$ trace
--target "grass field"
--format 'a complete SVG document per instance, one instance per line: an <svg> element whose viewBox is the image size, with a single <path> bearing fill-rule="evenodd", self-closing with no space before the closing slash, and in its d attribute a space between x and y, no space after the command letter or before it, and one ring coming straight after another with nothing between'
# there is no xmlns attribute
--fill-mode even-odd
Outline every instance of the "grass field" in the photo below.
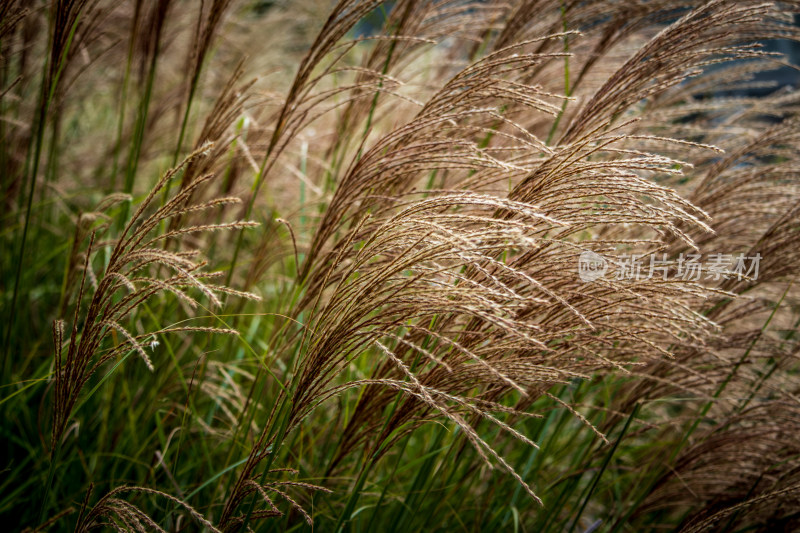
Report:
<svg viewBox="0 0 800 533"><path fill-rule="evenodd" d="M800 286L800 92L766 81L776 68L797 69L765 44L799 40L800 2L639 0L342 0L322 3L305 0L3 0L0 4L0 326L2 378L0 385L0 529L11 531L174 531L489 532L800 531Z"/></svg>

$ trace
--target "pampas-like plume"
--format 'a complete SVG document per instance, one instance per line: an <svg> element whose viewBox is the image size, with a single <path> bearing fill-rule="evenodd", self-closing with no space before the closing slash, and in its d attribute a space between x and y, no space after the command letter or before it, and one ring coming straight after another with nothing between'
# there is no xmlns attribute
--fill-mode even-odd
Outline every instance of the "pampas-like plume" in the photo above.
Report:
<svg viewBox="0 0 800 533"><path fill-rule="evenodd" d="M82 533L103 527L112 527L119 531L142 533L154 531L165 533L164 529L143 511L120 496L127 493L136 493L152 495L162 498L178 506L187 513L190 517L204 528L213 533L221 533L217 528L190 505L183 501L163 492L145 487L127 486L118 487L110 491L99 499L97 503L86 513L86 505L92 490L91 485L88 491L75 529L75 533Z"/></svg>
<svg viewBox="0 0 800 533"><path fill-rule="evenodd" d="M84 493L75 530L159 531L197 528L224 533L297 527L296 521L345 531L350 520L362 530L450 528L451 515L481 529L583 530L582 518L609 528L679 526L689 531L796 524L798 482L796 266L800 260L799 95L786 89L764 97L721 97L724 91L766 87L755 75L783 60L757 43L768 38L800 38L792 18L798 1L554 0L336 0L301 58L294 47L307 25L297 2L42 0L38 6L0 1L0 166L10 229L1 233L19 250L15 281L7 315L24 307L53 309L53 379L33 321L6 325L2 408L23 413L2 430L23 435L8 446L13 464L32 464L38 481L45 459L27 437L44 394L53 393L50 467L37 521L39 531L61 523ZM151 349L166 334L185 336L184 343L168 345L172 363L152 386L137 382L130 429L112 420L129 405L111 406L71 435L83 401L106 402L131 384L129 374L101 377L103 366L132 356L152 371L162 365ZM759 276L680 277L684 259L718 253L761 257ZM62 245L69 251L62 282L39 284L48 261L24 262L26 237L39 248ZM127 195L112 195L78 218L66 239L61 223L92 189L113 190L121 173ZM241 267L248 269L243 288L269 295L268 301L216 315L227 297L255 298L227 286ZM115 219L114 204L129 201L152 170L173 163L130 216L127 204ZM186 325L169 314L177 305L192 317L203 301L222 327ZM220 286L197 250L201 236L212 260L231 258L227 282ZM605 262L605 274L589 281L578 274L586 253ZM405 500L400 492L414 466L409 454L427 454ZM663 275L642 276L625 257L660 265ZM80 469L104 488L92 506L88 483ZM270 78L261 60L296 74ZM58 458L72 441L82 446L76 460ZM212 58L230 60L230 72L206 69ZM251 218L267 221L262 235L247 234ZM150 313L153 297L166 298L160 317ZM223 223L231 209L241 209L241 222ZM245 48L259 64L231 58ZM102 444L84 446L99 426ZM22 489L1 500L25 502ZM260 33L243 43L245 25ZM383 14L382 28L363 24ZM39 103L24 95L39 87ZM394 471L379 469L396 456ZM195 152L176 166L188 146ZM44 520L56 504L64 511ZM243 82L252 70L263 78Z"/></svg>
<svg viewBox="0 0 800 533"><path fill-rule="evenodd" d="M799 420L797 403L776 400L758 405L720 421L697 438L698 442L679 455L673 469L665 474L636 513L645 513L674 508L689 508L694 510L683 522L681 531L722 531L735 520L737 527L783 524L787 529L797 525L796 510L800 501L800 452L796 438Z"/></svg>
<svg viewBox="0 0 800 533"><path fill-rule="evenodd" d="M217 293L233 293L238 296L257 298L253 295L209 284L209 274L203 271L205 261L199 261L193 251L168 252L153 246L157 241L168 238L178 239L189 233L254 227L256 223L244 221L182 228L152 236L162 222L189 212L204 211L221 205L219 200L185 207L185 197L212 176L206 176L198 179L182 190L161 207L148 214L157 195L192 159L203 157L206 147L192 154L179 166L165 173L127 222L116 240L103 244L111 248L110 258L102 275L92 283L91 298L84 316L81 311L87 279L95 279L91 262L95 250L97 230L91 232L87 249L83 254L83 268L67 345L63 346L63 321L55 322L53 329L55 356L52 445L57 448L82 390L89 379L104 363L130 351L136 352L151 372L154 367L144 347L145 341L163 333L201 331L235 335L235 330L212 328L174 327L138 335L130 332L121 324L137 307L159 293L170 293L191 309L199 304L185 289L194 289L200 292L215 306L222 305ZM113 333L120 335L122 340L113 347L103 347L103 341ZM161 271L164 267L170 274L163 278L148 275L149 270ZM238 200L226 199L223 204Z"/></svg>
<svg viewBox="0 0 800 533"><path fill-rule="evenodd" d="M702 347L718 326L696 311L715 295L732 296L691 281L654 278L625 282L611 276L586 285L576 275L579 254L586 250L611 255L622 246L647 258L674 242L695 251L700 237L713 233L708 213L670 188L656 183L655 176L680 176L690 162L652 152L652 146L685 146L697 151L721 152L710 144L643 134L632 109L639 100L657 98L712 63L759 55L756 48L736 44L742 35L754 34L770 10L765 4L714 1L691 12L651 39L581 106L553 147L525 126L543 116L558 121L562 99L531 81L528 74L565 60L567 53L543 50L543 44L573 37L569 31L506 45L463 68L432 95L410 122L358 147L318 225L299 278L303 293L291 316L304 316L306 330L287 339L285 350L300 353L270 422L255 445L227 503L220 527L231 524L249 486L256 481L255 466L272 456L286 434L325 400L353 387L367 387L350 419L331 468L360 445L375 462L398 437L439 416L458 426L488 465L504 468L537 500L535 492L479 434L470 419L486 419L528 445L536 444L492 415L504 397L516 393L522 406L575 376L610 371L626 373L634 366L671 358L676 345ZM346 369L360 357L373 358L375 370L370 378L339 383ZM283 132L284 124L300 124L308 109L293 116L287 103L278 126ZM428 176L438 176L443 188L418 190ZM593 230L599 237L587 243L579 235ZM400 392L402 399L386 414Z"/></svg>

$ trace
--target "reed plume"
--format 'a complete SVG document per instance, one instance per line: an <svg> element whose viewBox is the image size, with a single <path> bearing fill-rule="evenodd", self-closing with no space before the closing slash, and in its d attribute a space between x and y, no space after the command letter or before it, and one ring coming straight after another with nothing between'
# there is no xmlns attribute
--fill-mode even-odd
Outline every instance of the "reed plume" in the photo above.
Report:
<svg viewBox="0 0 800 533"><path fill-rule="evenodd" d="M0 513L21 529L147 531L397 531L459 529L481 531L773 530L797 527L797 405L798 121L798 92L764 81L773 67L794 68L770 46L797 40L798 2L747 0L592 2L565 0L338 0L329 3L220 0L195 3L44 0L0 3L0 156L4 210L0 267L4 324L2 400L6 481L0 482ZM586 277L586 257L603 268ZM758 260L757 269L742 269L745 258ZM43 341L50 322L53 350Z"/></svg>

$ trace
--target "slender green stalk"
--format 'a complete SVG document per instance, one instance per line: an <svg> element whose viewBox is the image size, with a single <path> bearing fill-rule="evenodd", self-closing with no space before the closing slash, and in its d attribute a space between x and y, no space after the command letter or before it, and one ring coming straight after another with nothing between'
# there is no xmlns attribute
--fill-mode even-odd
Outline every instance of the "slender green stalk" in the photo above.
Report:
<svg viewBox="0 0 800 533"><path fill-rule="evenodd" d="M120 98L116 132L116 140L114 147L112 169L110 177L110 191L116 190L117 175L118 173L120 152L122 147L122 138L123 134L128 93L135 48L135 30L139 22L141 4L136 1L134 14L131 24L131 29L129 37L128 49L124 75L121 84L121 96Z"/></svg>
<svg viewBox="0 0 800 533"><path fill-rule="evenodd" d="M596 473L580 506L569 529L569 533L572 533L577 525L603 474L606 470L611 459L613 457L631 424L637 415L640 407L640 403L636 403L633 408L617 438L612 447L606 455L600 468Z"/></svg>
<svg viewBox="0 0 800 533"><path fill-rule="evenodd" d="M75 21L70 29L62 55L58 59L52 79L48 73L54 69L48 59L43 62L42 76L38 108L39 112L34 124L34 147L32 159L30 146L27 155L24 175L28 183L28 189L23 226L23 231L19 243L19 250L16 256L17 260L17 265L11 301L7 318L7 326L3 349L4 367L5 375L9 375L10 371L9 351L12 331L16 315L16 306L18 298L29 230L34 196L48 114L58 86L60 78L67 62L67 58L80 18L79 12ZM53 22L51 16L48 44L52 46L53 36ZM32 161L31 173L27 172ZM25 190L23 185L19 191Z"/></svg>

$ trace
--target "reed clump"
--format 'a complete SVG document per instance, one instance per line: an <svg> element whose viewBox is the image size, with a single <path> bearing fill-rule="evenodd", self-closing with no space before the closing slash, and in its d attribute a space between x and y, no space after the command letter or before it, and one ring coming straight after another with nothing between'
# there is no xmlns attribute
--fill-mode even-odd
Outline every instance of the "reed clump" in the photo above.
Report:
<svg viewBox="0 0 800 533"><path fill-rule="evenodd" d="M790 60L770 50L769 43L797 41L800 3L741 0L616 2L420 0L337 0L320 16L318 3L227 0L194 3L90 0L8 1L0 3L0 164L3 194L2 259L3 382L0 386L5 480L0 481L0 511L6 524L25 531L401 531L462 529L469 531L768 531L797 529L799 488L797 339L800 190L797 92L762 81Z"/></svg>

